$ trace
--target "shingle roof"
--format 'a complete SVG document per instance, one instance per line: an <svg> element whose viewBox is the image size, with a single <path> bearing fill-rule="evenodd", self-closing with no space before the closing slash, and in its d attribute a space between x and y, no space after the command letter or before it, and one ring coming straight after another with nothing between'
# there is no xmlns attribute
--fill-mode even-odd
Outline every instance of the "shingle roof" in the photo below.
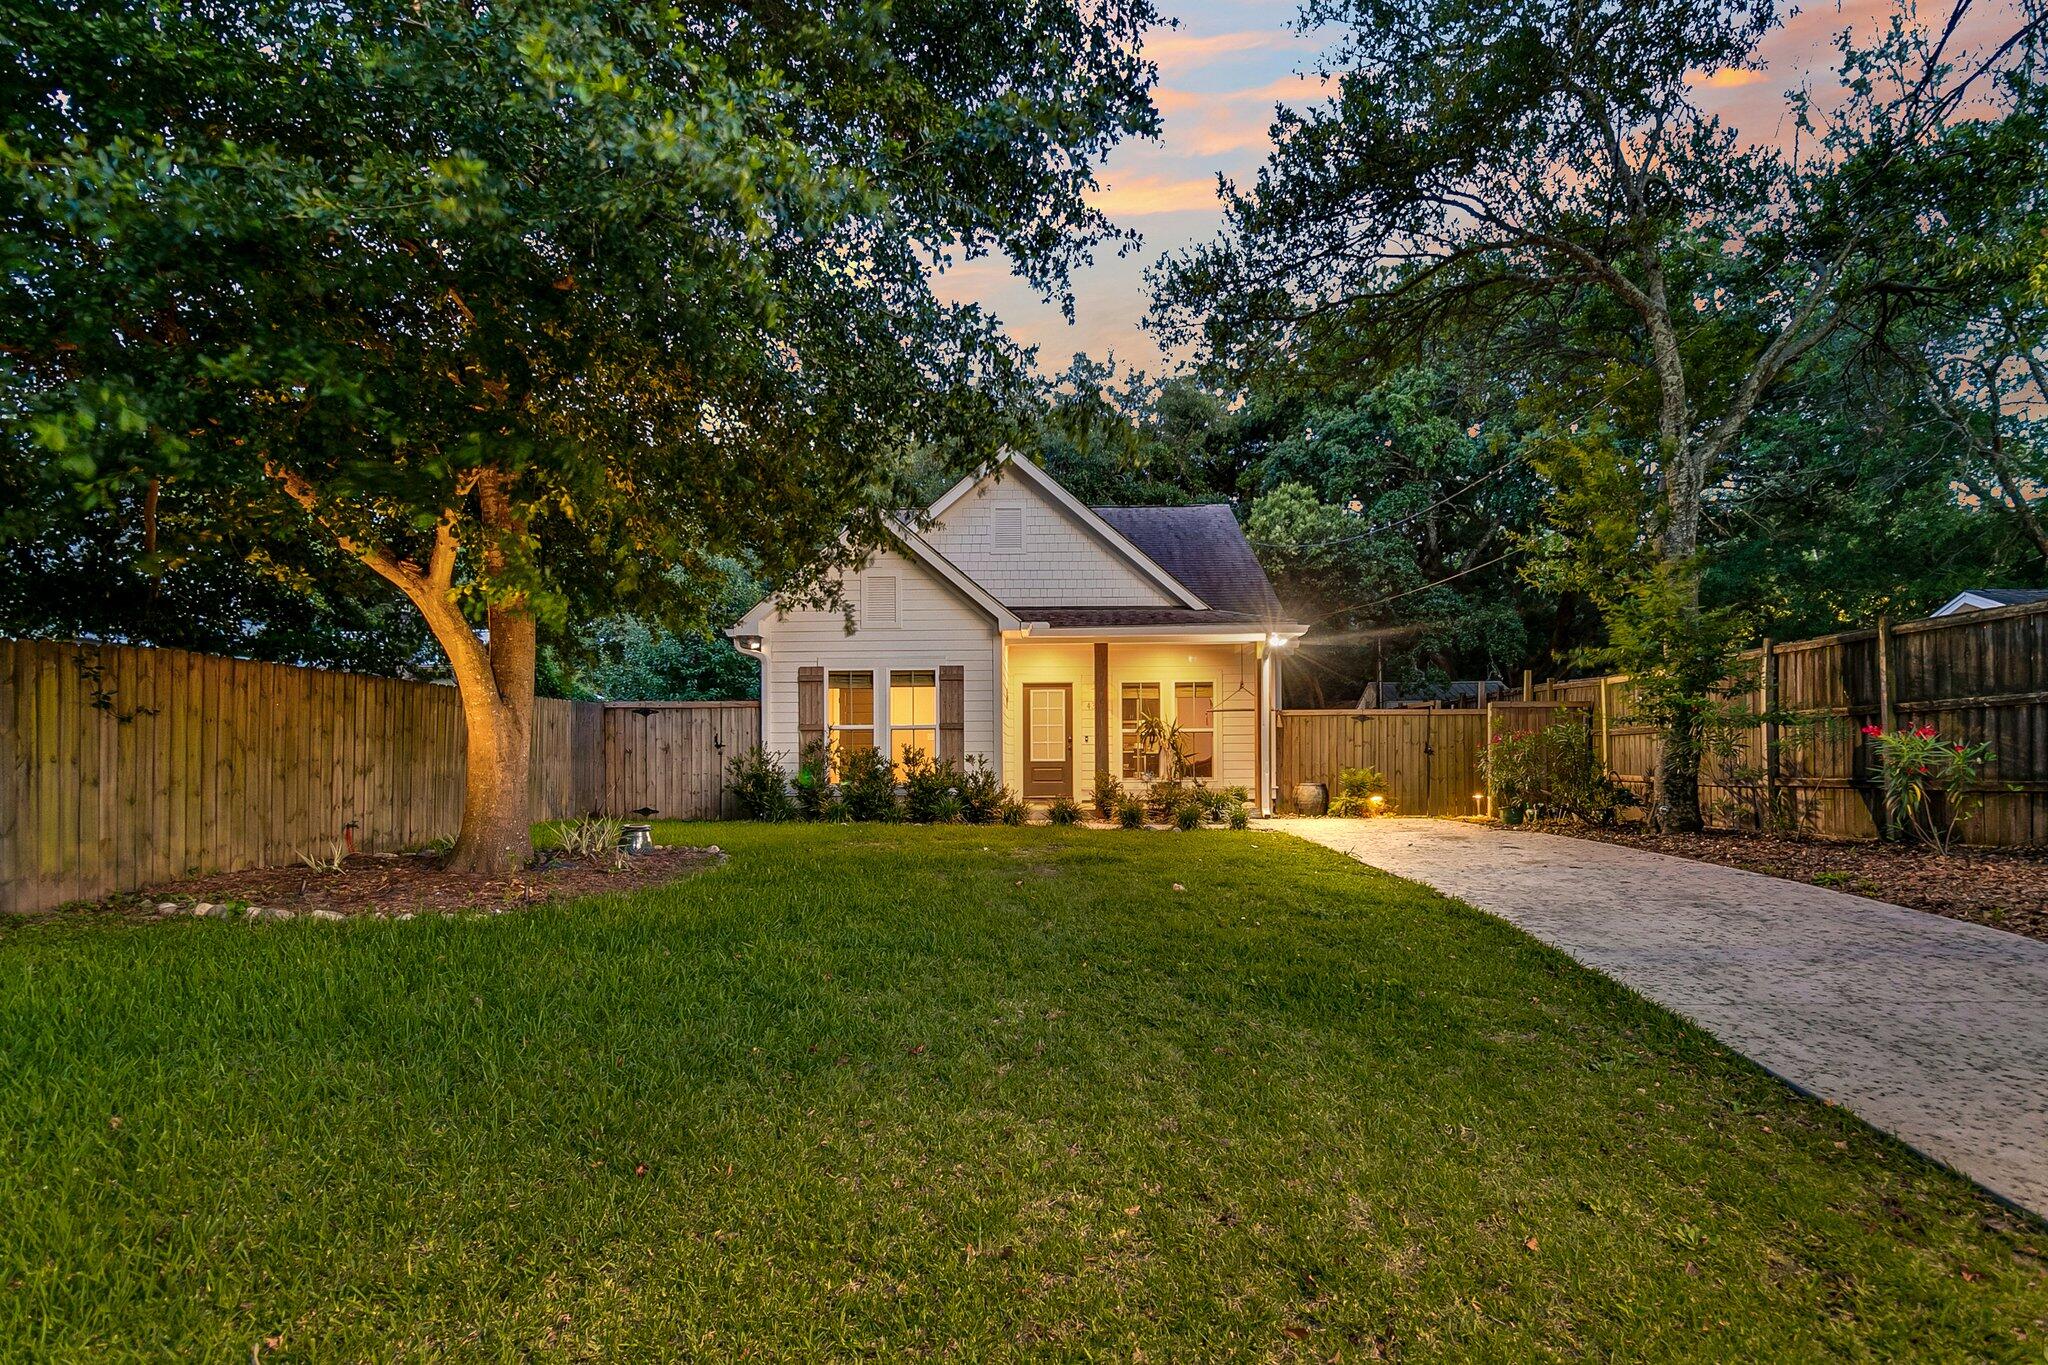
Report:
<svg viewBox="0 0 2048 1365"><path fill-rule="evenodd" d="M1264 627L1272 620L1269 616L1238 611L1204 610L1180 607L1050 607L1027 606L1014 609L1019 616L1031 621L1041 621L1056 629L1158 626L1191 627Z"/></svg>
<svg viewBox="0 0 2048 1365"><path fill-rule="evenodd" d="M1282 607L1227 504L1204 504L1172 507L1097 507L1094 512L1219 613L1243 613L1262 622L1280 619ZM1189 612L1190 617L1203 618L1203 613Z"/></svg>
<svg viewBox="0 0 2048 1365"><path fill-rule="evenodd" d="M1967 590L1971 595L1991 600L2002 606L2020 605L2048 601L2048 589L2013 589L1980 588Z"/></svg>

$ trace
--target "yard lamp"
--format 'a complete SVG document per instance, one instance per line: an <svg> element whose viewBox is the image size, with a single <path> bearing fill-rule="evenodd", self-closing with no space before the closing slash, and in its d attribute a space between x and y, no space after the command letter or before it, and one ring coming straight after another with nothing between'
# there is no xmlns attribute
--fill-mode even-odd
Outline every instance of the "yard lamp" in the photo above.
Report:
<svg viewBox="0 0 2048 1365"><path fill-rule="evenodd" d="M1485 792L1473 792L1472 798L1475 804L1475 815L1483 814L1483 803L1485 799Z"/></svg>
<svg viewBox="0 0 2048 1365"><path fill-rule="evenodd" d="M1375 809L1382 807L1385 803L1385 799L1383 795L1375 794L1368 797L1368 804Z"/></svg>

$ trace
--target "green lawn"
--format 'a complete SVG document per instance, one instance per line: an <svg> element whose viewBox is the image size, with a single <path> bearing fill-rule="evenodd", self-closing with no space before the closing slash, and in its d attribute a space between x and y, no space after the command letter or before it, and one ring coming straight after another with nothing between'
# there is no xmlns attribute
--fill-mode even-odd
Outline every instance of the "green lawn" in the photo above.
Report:
<svg viewBox="0 0 2048 1365"><path fill-rule="evenodd" d="M1320 850L1270 833L710 826L658 831L728 848L726 865L671 888L493 918L335 924L43 923L0 929L0 1354L44 1358L185 1352L210 1358L452 1356L1117 1358L1948 1357L2041 1358L2048 1322L2043 1232L1835 1111L1801 1100L1692 1030L1488 917Z"/></svg>

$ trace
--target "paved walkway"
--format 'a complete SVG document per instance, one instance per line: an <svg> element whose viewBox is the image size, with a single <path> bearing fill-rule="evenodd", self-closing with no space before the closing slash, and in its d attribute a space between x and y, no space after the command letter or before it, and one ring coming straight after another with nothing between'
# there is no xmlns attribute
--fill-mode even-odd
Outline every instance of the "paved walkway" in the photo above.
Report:
<svg viewBox="0 0 2048 1365"><path fill-rule="evenodd" d="M1839 1104L2012 1201L2048 1218L2048 943L1821 888L1606 843L1430 819L1281 820L1269 823L1485 909L1704 1027L1779 1076Z"/></svg>

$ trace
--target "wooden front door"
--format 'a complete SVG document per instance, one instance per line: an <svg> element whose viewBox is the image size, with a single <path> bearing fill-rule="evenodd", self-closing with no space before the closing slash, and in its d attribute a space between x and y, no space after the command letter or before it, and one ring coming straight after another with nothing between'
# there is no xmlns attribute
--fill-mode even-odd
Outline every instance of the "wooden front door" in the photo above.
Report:
<svg viewBox="0 0 2048 1365"><path fill-rule="evenodd" d="M1025 684L1023 690L1025 719L1023 796L1030 801L1073 796L1073 729L1072 684Z"/></svg>

